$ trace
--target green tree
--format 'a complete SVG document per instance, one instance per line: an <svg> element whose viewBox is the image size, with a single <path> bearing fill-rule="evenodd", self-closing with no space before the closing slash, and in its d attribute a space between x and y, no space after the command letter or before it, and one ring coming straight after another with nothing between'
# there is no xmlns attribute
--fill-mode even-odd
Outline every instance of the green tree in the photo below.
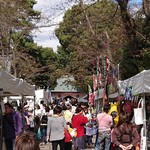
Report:
<svg viewBox="0 0 150 150"><path fill-rule="evenodd" d="M57 78L60 77L57 70L58 65L57 62L57 54L50 48L43 48L42 46L38 46L33 42L32 38L27 37L22 39L21 39L19 44L16 48L16 49L20 49L20 51L17 51L16 63L17 73L18 77L20 77L26 80L31 83L36 85L36 86L41 88L45 88L48 86L53 89L55 87Z"/></svg>
<svg viewBox="0 0 150 150"><path fill-rule="evenodd" d="M50 85L52 89L54 85L55 87L57 77L58 75L56 70L57 68L57 57L56 55L51 48L43 48L34 43L32 36L32 30L37 27L36 26L35 22L40 19L40 12L33 10L33 6L36 4L36 0L12 0L14 1L9 0L3 1L1 0L0 6L1 21L0 32L1 48L0 46L1 52L1 56L6 58L7 59L9 58L11 62L11 73L17 77L24 79L29 82L39 87L46 87Z"/></svg>
<svg viewBox="0 0 150 150"><path fill-rule="evenodd" d="M2 57L6 57L7 58L11 56L12 59L11 60L12 67L11 68L13 72L13 73L17 78L17 70L16 66L18 58L19 57L21 57L21 54L24 49L25 52L25 47L21 47L21 43L20 45L21 40L29 38L31 38L30 34L32 29L34 28L34 23L33 25L32 21L39 18L40 17L40 13L36 11L33 10L33 7L36 2L35 0L16 0L10 1L12 0L7 0L5 1L1 0L0 7L1 25L0 29L1 49L1 53Z"/></svg>
<svg viewBox="0 0 150 150"><path fill-rule="evenodd" d="M125 79L130 77L138 73L144 69L149 69L150 67L150 62L146 60L150 59L149 55L150 41L150 12L149 10L150 2L146 0L143 0L143 3L141 3L141 9L138 10L133 16L130 8L129 10L129 7L130 5L128 0L123 0L125 1L119 0L117 0L120 10L122 20L124 29L125 29L126 40L127 42L122 46L123 48L123 57L121 65L122 78Z"/></svg>
<svg viewBox="0 0 150 150"><path fill-rule="evenodd" d="M56 31L56 34L60 42L61 46L58 51L59 60L66 73L73 74L77 82L75 84L81 87L85 90L87 90L87 83L91 83L92 79L92 74L97 72L93 70L94 66L93 65L93 61L99 57L104 57L105 55L109 55L112 62L116 65L119 60L121 56L122 50L120 47L123 42L123 38L120 34L123 30L116 22L122 20L117 12L116 14L117 6L113 1L102 1L91 4L83 4L82 1L79 5L75 5L65 13L63 20L59 25L59 27Z"/></svg>

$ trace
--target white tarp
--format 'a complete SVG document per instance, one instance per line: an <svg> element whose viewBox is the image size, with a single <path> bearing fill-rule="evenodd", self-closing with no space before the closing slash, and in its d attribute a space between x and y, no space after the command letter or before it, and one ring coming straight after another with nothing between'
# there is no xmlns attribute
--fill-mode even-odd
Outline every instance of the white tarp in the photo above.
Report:
<svg viewBox="0 0 150 150"><path fill-rule="evenodd" d="M33 85L31 85L22 79L20 79L20 83L19 88L22 95L29 96L35 96L35 86Z"/></svg>
<svg viewBox="0 0 150 150"><path fill-rule="evenodd" d="M132 94L135 95L143 93L150 93L150 70L143 70L143 71L132 77L128 79L122 81L118 81L119 89L119 94L125 94L125 91L127 87L132 87Z"/></svg>
<svg viewBox="0 0 150 150"><path fill-rule="evenodd" d="M3 89L3 95L15 95L34 96L35 94L35 86L33 86L22 80L23 79L16 78L10 74L5 71L6 70L0 69L0 89Z"/></svg>

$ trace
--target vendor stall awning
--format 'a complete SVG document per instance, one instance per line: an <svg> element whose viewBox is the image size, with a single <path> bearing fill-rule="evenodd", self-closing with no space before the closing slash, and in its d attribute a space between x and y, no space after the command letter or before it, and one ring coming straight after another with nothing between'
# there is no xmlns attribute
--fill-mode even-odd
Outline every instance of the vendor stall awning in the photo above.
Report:
<svg viewBox="0 0 150 150"><path fill-rule="evenodd" d="M128 79L122 81L118 81L119 89L119 94L125 94L125 91L127 87L132 87L132 94L134 95L144 93L150 93L150 70L143 70L143 71L132 77Z"/></svg>
<svg viewBox="0 0 150 150"><path fill-rule="evenodd" d="M35 86L31 85L22 79L17 78L10 74L4 70L0 68L0 89L3 89L3 94L4 96L17 95L32 96L36 95L35 94Z"/></svg>

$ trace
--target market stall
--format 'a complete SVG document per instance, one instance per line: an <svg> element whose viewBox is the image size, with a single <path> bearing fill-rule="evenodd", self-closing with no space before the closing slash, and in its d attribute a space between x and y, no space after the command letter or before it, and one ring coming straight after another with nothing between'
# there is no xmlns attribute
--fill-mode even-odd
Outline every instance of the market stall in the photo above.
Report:
<svg viewBox="0 0 150 150"><path fill-rule="evenodd" d="M2 112L3 107L2 102L3 104L3 97L10 96L22 96L22 100L23 102L23 97L26 96L35 96L35 86L29 84L25 81L22 79L17 78L13 76L1 68L0 69L0 105L1 103L0 108L0 149L4 149L1 147L3 146L2 129L2 120L3 110Z"/></svg>
<svg viewBox="0 0 150 150"><path fill-rule="evenodd" d="M124 95L126 96L127 87L128 88L130 88L131 92L129 93L128 94L129 97L131 97L130 94L132 94L132 97L139 95L142 99L143 113L143 132L142 139L144 144L143 148L144 150L147 149L147 131L146 126L147 128L146 123L146 110L145 106L146 102L145 103L145 98L149 93L150 95L150 70L143 70L143 71L132 77L128 79L122 81L118 81L119 89L119 93L120 95Z"/></svg>
<svg viewBox="0 0 150 150"><path fill-rule="evenodd" d="M5 71L6 70L0 69L0 89L3 89L3 96L19 95L22 96L22 95L25 96L35 96L35 86L31 85L22 79L18 78L15 77Z"/></svg>

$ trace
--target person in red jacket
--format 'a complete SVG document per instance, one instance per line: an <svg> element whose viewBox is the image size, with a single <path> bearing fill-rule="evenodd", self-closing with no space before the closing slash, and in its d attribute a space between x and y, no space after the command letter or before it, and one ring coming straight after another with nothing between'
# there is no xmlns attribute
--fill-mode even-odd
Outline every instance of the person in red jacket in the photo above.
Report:
<svg viewBox="0 0 150 150"><path fill-rule="evenodd" d="M76 129L77 131L77 135L74 140L74 145L76 150L80 150L85 148L85 136L84 127L85 125L88 121L88 119L85 115L83 108L80 106L79 105L76 109L75 113L72 118L72 127Z"/></svg>

